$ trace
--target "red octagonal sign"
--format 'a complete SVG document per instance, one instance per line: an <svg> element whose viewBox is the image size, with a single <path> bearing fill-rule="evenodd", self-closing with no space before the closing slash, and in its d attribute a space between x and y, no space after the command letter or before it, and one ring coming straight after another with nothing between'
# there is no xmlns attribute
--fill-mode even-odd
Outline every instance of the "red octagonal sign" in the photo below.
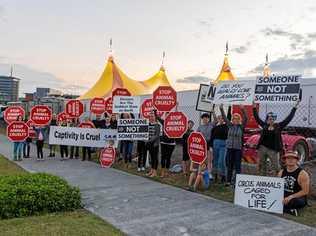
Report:
<svg viewBox="0 0 316 236"><path fill-rule="evenodd" d="M154 91L153 96L153 104L155 108L159 111L170 111L176 106L177 100L177 96L176 92L172 87L168 86L160 86Z"/></svg>
<svg viewBox="0 0 316 236"><path fill-rule="evenodd" d="M107 147L102 150L100 154L100 161L101 167L112 167L110 166L114 163L116 154L115 149L112 147Z"/></svg>
<svg viewBox="0 0 316 236"><path fill-rule="evenodd" d="M29 135L29 126L25 123L21 121L13 121L15 122L11 122L7 127L7 136L10 141L16 142L20 142L25 140Z"/></svg>
<svg viewBox="0 0 316 236"><path fill-rule="evenodd" d="M203 163L207 156L207 144L205 139L202 133L198 132L193 132L189 135L188 140L188 153L190 158L192 162L199 164Z"/></svg>
<svg viewBox="0 0 316 236"><path fill-rule="evenodd" d="M113 102L112 97L110 97L106 99L105 102L105 109L107 113L112 114L112 112Z"/></svg>
<svg viewBox="0 0 316 236"><path fill-rule="evenodd" d="M27 137L32 138L36 138L36 130L35 132L34 127L36 127L35 123L31 120L29 120L25 123L28 125L29 129L29 136Z"/></svg>
<svg viewBox="0 0 316 236"><path fill-rule="evenodd" d="M7 108L6 108L4 112L4 118L5 122L9 124L14 121L17 121L18 116L21 116L22 118L23 119L25 115L25 111L24 111L23 107L19 106L11 106Z"/></svg>
<svg viewBox="0 0 316 236"><path fill-rule="evenodd" d="M115 96L131 96L131 93L125 88L116 88L116 89L112 91L112 97Z"/></svg>
<svg viewBox="0 0 316 236"><path fill-rule="evenodd" d="M154 109L152 100L150 97L149 99L145 99L142 104L141 107L141 113L144 118L147 119L149 118L150 114L153 110ZM157 115L160 117L165 113L163 112L157 111Z"/></svg>
<svg viewBox="0 0 316 236"><path fill-rule="evenodd" d="M33 107L32 108L30 114L30 119L37 125L41 125L43 126L48 125L52 118L52 112L50 108L48 106L44 105L37 105Z"/></svg>
<svg viewBox="0 0 316 236"><path fill-rule="evenodd" d="M170 112L167 116L164 121L164 131L166 135L170 138L181 138L183 135L187 130L188 123L187 118L184 113L180 112Z"/></svg>
<svg viewBox="0 0 316 236"><path fill-rule="evenodd" d="M64 112L60 112L57 116L57 122L65 122L69 120L70 120L70 118L68 114Z"/></svg>
<svg viewBox="0 0 316 236"><path fill-rule="evenodd" d="M102 98L95 98L90 101L90 111L95 114L100 115L104 113L105 111L105 100Z"/></svg>
<svg viewBox="0 0 316 236"><path fill-rule="evenodd" d="M66 105L66 107L65 112L72 118L77 118L81 116L83 112L84 108L84 107L81 101L79 100L69 100Z"/></svg>

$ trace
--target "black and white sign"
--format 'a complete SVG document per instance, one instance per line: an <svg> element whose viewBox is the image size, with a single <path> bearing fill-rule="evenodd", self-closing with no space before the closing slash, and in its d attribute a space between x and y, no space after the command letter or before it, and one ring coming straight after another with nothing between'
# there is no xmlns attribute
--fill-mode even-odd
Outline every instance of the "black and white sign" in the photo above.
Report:
<svg viewBox="0 0 316 236"><path fill-rule="evenodd" d="M200 84L200 87L196 104L196 109L197 111L212 112L213 110L213 106L212 95L214 92L214 90L210 90L210 85L204 84ZM214 88L212 84L212 88Z"/></svg>
<svg viewBox="0 0 316 236"><path fill-rule="evenodd" d="M291 103L295 103L299 100L300 94L300 85L301 75L274 75L272 76L258 76L255 91L255 102L260 103Z"/></svg>
<svg viewBox="0 0 316 236"><path fill-rule="evenodd" d="M268 177L249 175L238 174L236 177L235 191L234 204L242 206L247 208L264 211L272 212L282 214L283 212L283 203L282 203L284 196L284 179L280 178L272 177Z"/></svg>
<svg viewBox="0 0 316 236"><path fill-rule="evenodd" d="M118 122L118 140L148 140L149 136L149 124L147 119L119 119Z"/></svg>
<svg viewBox="0 0 316 236"><path fill-rule="evenodd" d="M239 81L222 81L217 84L214 99L213 103L217 104L236 104L251 105L253 102L254 92L256 81L254 80L241 80Z"/></svg>
<svg viewBox="0 0 316 236"><path fill-rule="evenodd" d="M138 96L114 96L113 99L113 113L131 113L136 114L140 112L140 97Z"/></svg>
<svg viewBox="0 0 316 236"><path fill-rule="evenodd" d="M87 147L96 147L103 148L107 146L117 146L117 130L111 129L103 129L85 128L69 127L55 126L51 126L49 134L49 144L56 145L78 146Z"/></svg>

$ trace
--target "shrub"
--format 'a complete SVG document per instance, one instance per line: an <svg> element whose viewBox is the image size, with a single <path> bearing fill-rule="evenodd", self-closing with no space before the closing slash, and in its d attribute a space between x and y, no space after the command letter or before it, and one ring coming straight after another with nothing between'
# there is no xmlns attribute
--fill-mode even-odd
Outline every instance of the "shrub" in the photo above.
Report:
<svg viewBox="0 0 316 236"><path fill-rule="evenodd" d="M28 174L16 176L4 176L0 177L0 218L9 218L36 215L43 213L66 211L77 209L82 207L81 202L81 195L79 189L75 187L71 187L65 180L56 176L40 173Z"/></svg>

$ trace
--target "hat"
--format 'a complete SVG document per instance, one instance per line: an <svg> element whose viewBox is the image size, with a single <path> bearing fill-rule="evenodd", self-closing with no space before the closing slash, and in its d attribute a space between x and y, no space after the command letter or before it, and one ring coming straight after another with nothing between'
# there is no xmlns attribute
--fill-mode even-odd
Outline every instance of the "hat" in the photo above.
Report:
<svg viewBox="0 0 316 236"><path fill-rule="evenodd" d="M298 161L300 158L297 152L295 151L289 151L287 152L286 152L282 158L283 159L285 160L287 157L293 157L297 159Z"/></svg>

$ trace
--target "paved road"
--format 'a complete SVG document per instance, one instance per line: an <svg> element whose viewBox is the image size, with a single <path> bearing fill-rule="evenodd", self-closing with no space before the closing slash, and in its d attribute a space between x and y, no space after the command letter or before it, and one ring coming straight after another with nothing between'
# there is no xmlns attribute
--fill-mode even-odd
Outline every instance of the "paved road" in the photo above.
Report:
<svg viewBox="0 0 316 236"><path fill-rule="evenodd" d="M315 229L280 218L272 215L246 209L202 195L162 184L137 176L132 175L113 169L102 169L97 164L90 162L82 162L78 160L70 160L62 162L57 159L48 159L43 162L38 162L34 160L26 160L17 163L28 171L37 172L46 172L63 177L73 185L81 189L85 208L99 216L129 235L167 235L174 236L205 235L209 236L226 235L249 235L253 236L266 235L294 235L316 235ZM4 136L0 135L0 153L8 157L11 156L12 145L8 142Z"/></svg>

